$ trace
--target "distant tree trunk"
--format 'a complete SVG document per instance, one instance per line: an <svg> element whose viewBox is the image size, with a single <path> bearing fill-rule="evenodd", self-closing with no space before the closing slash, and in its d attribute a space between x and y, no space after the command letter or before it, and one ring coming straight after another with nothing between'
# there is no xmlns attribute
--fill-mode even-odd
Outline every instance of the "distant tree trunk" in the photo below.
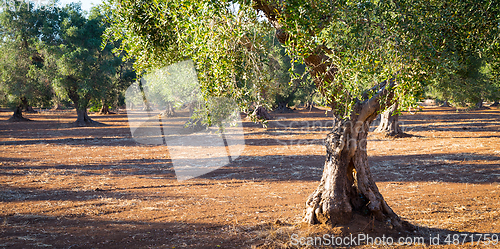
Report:
<svg viewBox="0 0 500 249"><path fill-rule="evenodd" d="M449 102L445 100L443 104L442 103L441 107L451 107L449 103L447 103Z"/></svg>
<svg viewBox="0 0 500 249"><path fill-rule="evenodd" d="M187 108L189 112L189 114L191 117L194 113L196 109L199 105L198 101L193 101L187 104Z"/></svg>
<svg viewBox="0 0 500 249"><path fill-rule="evenodd" d="M306 108L304 109L309 109L309 111L313 111L312 110L314 107L314 102L312 101L307 101L304 107Z"/></svg>
<svg viewBox="0 0 500 249"><path fill-rule="evenodd" d="M288 107L286 102L279 102L277 107L273 110L276 112L283 113L291 113L294 111Z"/></svg>
<svg viewBox="0 0 500 249"><path fill-rule="evenodd" d="M91 124L96 123L95 121L91 119L88 115L87 109L86 108L84 109L77 109L77 119L75 122L76 125L81 126L87 126Z"/></svg>
<svg viewBox="0 0 500 249"><path fill-rule="evenodd" d="M101 124L100 122L97 122L91 119L88 115L87 109L87 105L80 102L80 96L75 92L77 91L70 91L68 95L74 104L76 108L77 115L77 119L74 123L74 125L79 126L87 126ZM84 99L83 103L88 103L89 99Z"/></svg>
<svg viewBox="0 0 500 249"><path fill-rule="evenodd" d="M153 108L152 108L150 103L147 101L143 102L146 104L144 105L142 110L145 111L153 111Z"/></svg>
<svg viewBox="0 0 500 249"><path fill-rule="evenodd" d="M29 105L27 105L26 107L25 105L24 111L27 113L37 113L37 111L33 109L33 107Z"/></svg>
<svg viewBox="0 0 500 249"><path fill-rule="evenodd" d="M167 102L166 106L165 111L161 113L162 116L167 117L172 117L176 116L175 109L172 103L171 102Z"/></svg>
<svg viewBox="0 0 500 249"><path fill-rule="evenodd" d="M380 122L379 126L375 129L375 132L385 132L386 136L395 137L401 137L405 136L405 135L399 125L399 115L394 113L398 107L398 103L394 104L381 114L380 118Z"/></svg>
<svg viewBox="0 0 500 249"><path fill-rule="evenodd" d="M253 115L259 119L269 120L273 119L272 118L267 111L263 106L258 106L254 111L252 115Z"/></svg>
<svg viewBox="0 0 500 249"><path fill-rule="evenodd" d="M102 105L101 109L100 110L99 114L103 115L108 114L110 113L108 105Z"/></svg>
<svg viewBox="0 0 500 249"><path fill-rule="evenodd" d="M62 110L63 109L60 103L56 103L52 109L53 110Z"/></svg>
<svg viewBox="0 0 500 249"><path fill-rule="evenodd" d="M82 124L91 123L92 123L93 120L89 117L87 110L87 108L83 109L76 109L77 118L76 119L76 123Z"/></svg>
<svg viewBox="0 0 500 249"><path fill-rule="evenodd" d="M24 112L29 113L37 113L37 111L35 111L31 105L30 106L28 101L25 97L21 97L21 105Z"/></svg>
<svg viewBox="0 0 500 249"><path fill-rule="evenodd" d="M22 105L17 105L19 106L15 107L12 117L8 119L8 121L13 122L17 122L32 121L28 119L24 117L23 117L22 113L22 109L23 109Z"/></svg>
<svg viewBox="0 0 500 249"><path fill-rule="evenodd" d="M103 100L101 101L102 105L102 106L100 110L99 114L103 115L110 114L115 114L115 113L110 111L109 109L109 105Z"/></svg>
<svg viewBox="0 0 500 249"><path fill-rule="evenodd" d="M477 102L475 106L475 109L479 109L483 108L483 100L481 100Z"/></svg>

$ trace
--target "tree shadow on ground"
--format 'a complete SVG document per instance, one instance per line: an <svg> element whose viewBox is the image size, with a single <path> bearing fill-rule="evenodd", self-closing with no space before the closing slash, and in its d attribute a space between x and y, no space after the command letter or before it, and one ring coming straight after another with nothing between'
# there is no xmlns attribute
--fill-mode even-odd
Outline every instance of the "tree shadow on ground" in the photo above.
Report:
<svg viewBox="0 0 500 249"><path fill-rule="evenodd" d="M494 183L500 181L500 157L495 155L486 155L470 153L461 153L457 154L432 154L389 156L369 156L369 161L374 179L380 181L420 182L426 181L437 182L470 183ZM310 181L320 181L325 159L324 155L264 155L262 156L241 156L234 158L232 162L196 178L215 180L270 180L287 181L291 180ZM126 176L159 177L166 179L175 179L175 166L171 159L127 159L106 163L96 161L95 163L64 165L66 164L48 165L35 165L28 159L0 158L2 165L0 175L13 176L40 174L55 174L79 176L104 175L113 177ZM209 161L211 158L200 158L200 163Z"/></svg>
<svg viewBox="0 0 500 249"><path fill-rule="evenodd" d="M459 154L430 154L395 156L372 156L368 158L373 176L376 181L393 181L410 182L429 181L463 183L492 183L500 181L500 170L499 163L490 162L500 162L500 157L493 155L485 155L470 153L461 153ZM281 156L268 155L257 157L241 156L228 165L200 177L206 179L241 179L297 180L320 181L322 173L325 156Z"/></svg>
<svg viewBox="0 0 500 249"><path fill-rule="evenodd" d="M388 228L376 221L372 223L371 218L364 219L359 217L348 225L339 227L331 228L324 226L315 226L311 227L303 224L293 224L281 222L267 222L253 225L219 224L180 221L176 222L165 222L160 218L149 221L143 221L123 220L81 216L69 217L29 214L8 216L0 216L1 222L0 227L0 245L12 248L41 247L70 248L283 248L295 248L309 246L317 248L329 248L333 245L344 247L359 246L418 246L441 245L471 246L470 242L479 243L485 243L484 234L472 232L430 228L424 227L415 227L414 231L400 233L398 230Z"/></svg>
<svg viewBox="0 0 500 249"><path fill-rule="evenodd" d="M113 198L119 200L137 200L137 198L145 198L154 199L159 202L176 200L188 198L196 198L196 196L186 194L181 196L172 194L170 195L166 194L158 195L153 192L149 193L143 193L131 192L138 190L148 190L152 191L159 190L166 192L171 188L182 187L182 185L176 184L156 184L125 187L121 188L111 187L95 187L91 189L76 189L72 190L64 189L51 189L47 190L34 187L33 188L23 187L13 188L7 185L1 184L2 190L0 190L0 201L5 203L10 202L50 201L69 201L73 202L92 201L102 201L108 198ZM98 203L88 203L87 205L92 206L93 204L102 205ZM197 184L189 184L192 185L200 185L204 183L199 183ZM60 209L65 209L65 207L61 207Z"/></svg>
<svg viewBox="0 0 500 249"><path fill-rule="evenodd" d="M46 145L50 144L51 145L73 145L94 146L98 145L105 146L143 146L137 143L130 137L115 137L111 138L97 137L81 137L79 138L72 138L50 139L24 140L19 140L1 141L0 145L8 146L13 145L34 145L39 144Z"/></svg>
<svg viewBox="0 0 500 249"><path fill-rule="evenodd" d="M260 228L250 226L246 227L235 227L227 225L204 223L170 222L147 222L120 220L109 220L96 218L78 217L61 217L42 215L16 215L7 217L0 217L3 222L0 226L0 246L5 246L11 248L46 247L63 248L185 248L220 248L249 247L253 242L251 232Z"/></svg>
<svg viewBox="0 0 500 249"><path fill-rule="evenodd" d="M13 176L13 175L24 176L40 174L45 174L48 178L52 175L81 176L104 176L115 177L132 175L136 176L153 177L157 176L159 177L175 179L175 174L171 159L128 159L120 160L109 163L103 163L99 161L91 163L60 164L54 165L49 164L43 165L32 165L32 163L39 160L33 159L17 159L0 157L0 164L1 166L0 175Z"/></svg>
<svg viewBox="0 0 500 249"><path fill-rule="evenodd" d="M361 246L367 246L379 248L420 247L443 245L459 246L486 245L494 246L500 244L499 237L500 233L488 233L489 241L484 238L486 234L466 231L458 231L446 229L431 228L422 226L409 225L410 229L404 230L397 229L389 226L385 223L377 220L372 217L364 217L359 214L355 214L352 221L348 224L331 227L324 225L318 225L310 226L306 224L299 224L300 229L291 229L287 232L281 231L279 227L273 231L272 235L266 238L264 242L264 248L280 248L284 245L288 248L323 248L340 247L345 248Z"/></svg>
<svg viewBox="0 0 500 249"><path fill-rule="evenodd" d="M469 153L460 153L456 154L428 154L412 155L390 156L375 156L369 157L372 173L376 181L387 181L420 182L418 181L465 183L494 183L500 181L500 156Z"/></svg>
<svg viewBox="0 0 500 249"><path fill-rule="evenodd" d="M457 112L456 109L448 108L439 108L438 110L430 109L425 109L413 115L405 115L401 116L400 121L401 126L408 132L431 131L471 132L477 131L484 132L498 132L498 124L500 121L499 115L500 113L499 109L494 109L483 111ZM441 112L438 114L434 114L434 112ZM440 124L433 124L435 123L442 123Z"/></svg>

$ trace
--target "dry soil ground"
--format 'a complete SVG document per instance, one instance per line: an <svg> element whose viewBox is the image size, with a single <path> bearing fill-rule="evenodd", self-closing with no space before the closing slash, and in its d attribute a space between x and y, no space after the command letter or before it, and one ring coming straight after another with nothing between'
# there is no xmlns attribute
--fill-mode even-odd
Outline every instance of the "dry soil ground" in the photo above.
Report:
<svg viewBox="0 0 500 249"><path fill-rule="evenodd" d="M395 212L417 227L414 234L400 234L375 222L356 222L342 227L307 226L300 223L307 196L314 190L321 176L325 152L323 139L328 131L329 121L322 110L296 112L288 114L275 114L267 129L244 118L245 148L243 154L229 165L207 174L187 181L177 181L166 146L137 144L131 137L125 113L102 116L92 115L94 119L109 125L102 127L75 127L70 124L75 118L74 112L46 112L25 115L33 122L15 123L5 122L11 113L4 110L0 115L0 248L202 248L301 247L300 238L330 234L340 237L363 234L371 236L410 236L427 238L440 236L440 247L454 247L445 244L455 242L460 247L500 248L500 243L485 245L484 234L497 239L500 232L500 111L496 108L467 112L458 112L453 108L425 108L416 114L405 113L401 119L405 131L414 136L395 140L375 133L369 136L368 153L373 174L382 193ZM357 217L368 221L371 217Z"/></svg>

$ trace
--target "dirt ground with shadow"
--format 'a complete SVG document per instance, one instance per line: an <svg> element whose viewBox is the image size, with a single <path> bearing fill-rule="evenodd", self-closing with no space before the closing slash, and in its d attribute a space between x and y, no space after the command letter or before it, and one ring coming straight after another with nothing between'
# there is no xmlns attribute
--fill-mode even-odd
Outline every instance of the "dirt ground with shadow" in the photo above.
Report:
<svg viewBox="0 0 500 249"><path fill-rule="evenodd" d="M0 248L285 248L308 247L293 239L330 235L340 237L364 234L371 236L392 236L396 245L397 238L425 238L426 245L417 245L413 247L425 247L433 243L430 239L439 236L439 247L457 247L500 248L500 242L487 244L485 238L498 239L500 228L500 110L496 108L465 112L450 108L426 107L414 114L406 113L400 118L403 128L411 137L393 139L374 133L369 134L368 153L372 172L382 194L396 213L416 227L414 233L402 234L367 217L359 217L351 224L339 227L309 226L301 223L306 198L314 191L322 174L325 152L323 140L332 124L325 110L298 110L292 113L273 113L274 118L266 129L244 117L245 151L230 164L200 177L177 182L166 145L140 145L132 138L125 113L90 116L107 126L74 127L75 113L68 111L47 111L26 115L32 122L12 123L6 121L12 113L7 110L0 111ZM372 248L369 244L352 246Z"/></svg>

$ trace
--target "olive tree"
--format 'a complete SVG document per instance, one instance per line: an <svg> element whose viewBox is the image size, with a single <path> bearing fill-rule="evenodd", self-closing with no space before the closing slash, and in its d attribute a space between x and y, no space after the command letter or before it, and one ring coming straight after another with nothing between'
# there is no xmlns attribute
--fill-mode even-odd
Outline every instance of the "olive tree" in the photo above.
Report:
<svg viewBox="0 0 500 249"><path fill-rule="evenodd" d="M115 47L119 45L119 41L111 42L103 41L102 35L107 26L103 19L105 14L98 8L93 8L87 17L78 4L70 4L63 7L56 7L58 15L57 29L54 31L59 39L53 44L44 44L43 51L47 58L45 62L46 66L51 69L52 81L62 96L67 96L75 105L77 116L76 125L83 126L96 123L89 117L87 109L92 101L102 101L104 106L135 79L135 74L124 61L124 54L112 51Z"/></svg>
<svg viewBox="0 0 500 249"><path fill-rule="evenodd" d="M436 1L320 1L303 0L289 1L265 0L216 1L183 1L173 0L153 1L111 0L108 6L114 13L110 20L112 26L107 33L117 39L123 39L123 49L136 58L136 69L148 69L190 58L195 62L203 93L207 95L230 95L241 104L248 93L246 86L248 77L254 77L264 84L267 76L261 72L261 62L252 52L262 48L260 38L251 30L273 28L278 41L285 46L287 52L293 59L306 64L318 91L332 108L334 124L325 141L327 151L323 174L318 187L307 200L304 220L310 224L321 223L333 225L350 222L355 212L372 215L401 229L406 224L387 204L377 187L370 171L367 154L367 135L370 124L378 114L397 102L402 109L415 102L415 95L421 88L421 83L454 66L456 59L447 49L453 44L447 34L440 38L441 30L456 19L468 23L483 23L485 17L490 21L486 30L483 25L470 26L477 36L464 44L472 44L480 37L486 52L487 45L495 43L498 36L498 4L493 1L462 4L458 1L443 3ZM444 16L441 10L447 3L450 9L460 9L462 15ZM478 15L466 15L466 10Z"/></svg>
<svg viewBox="0 0 500 249"><path fill-rule="evenodd" d="M13 117L9 120L16 121L28 120L22 116L22 111L29 111L33 105L47 105L51 98L52 94L52 89L50 81L44 74L44 62L45 58L39 49L41 43L48 43L53 42L56 38L51 31L54 14L53 10L49 9L39 9L35 8L34 3L16 1L11 3L11 8L3 8L0 12L0 90L1 96L0 101L9 104L14 110ZM0 1L0 6L6 6L6 1Z"/></svg>

